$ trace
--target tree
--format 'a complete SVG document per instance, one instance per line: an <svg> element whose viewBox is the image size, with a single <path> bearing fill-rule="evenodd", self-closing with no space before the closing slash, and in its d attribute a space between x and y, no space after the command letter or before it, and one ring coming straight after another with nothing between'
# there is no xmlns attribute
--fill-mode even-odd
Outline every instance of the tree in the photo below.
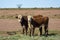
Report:
<svg viewBox="0 0 60 40"><path fill-rule="evenodd" d="M17 4L17 7L20 8L21 8L22 4Z"/></svg>
<svg viewBox="0 0 60 40"><path fill-rule="evenodd" d="M54 7L49 7L52 8Z"/></svg>

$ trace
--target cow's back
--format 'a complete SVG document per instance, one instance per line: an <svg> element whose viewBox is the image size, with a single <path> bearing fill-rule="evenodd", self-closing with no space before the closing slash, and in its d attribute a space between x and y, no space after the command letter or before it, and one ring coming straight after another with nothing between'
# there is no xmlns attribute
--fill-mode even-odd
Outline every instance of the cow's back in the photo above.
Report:
<svg viewBox="0 0 60 40"><path fill-rule="evenodd" d="M41 24L43 21L43 16L41 15L36 15L38 16L33 16L32 20L33 18L33 22L34 21L39 24Z"/></svg>

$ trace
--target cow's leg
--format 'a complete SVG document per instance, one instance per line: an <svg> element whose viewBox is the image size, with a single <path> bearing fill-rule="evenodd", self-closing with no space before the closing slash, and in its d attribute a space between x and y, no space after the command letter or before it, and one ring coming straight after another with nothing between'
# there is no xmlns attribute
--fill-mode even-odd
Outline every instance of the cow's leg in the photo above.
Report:
<svg viewBox="0 0 60 40"><path fill-rule="evenodd" d="M34 33L35 29L33 26L32 30L32 34L34 37Z"/></svg>
<svg viewBox="0 0 60 40"><path fill-rule="evenodd" d="M25 27L23 25L23 35L24 33Z"/></svg>
<svg viewBox="0 0 60 40"><path fill-rule="evenodd" d="M40 35L41 37L42 34L42 26L39 27Z"/></svg>
<svg viewBox="0 0 60 40"><path fill-rule="evenodd" d="M31 28L29 28L30 32L30 37L31 35L31 30L32 32Z"/></svg>
<svg viewBox="0 0 60 40"><path fill-rule="evenodd" d="M48 34L48 25L45 25L44 29L45 31L45 36L49 35Z"/></svg>
<svg viewBox="0 0 60 40"><path fill-rule="evenodd" d="M28 26L27 28L26 26L26 36L27 34Z"/></svg>
<svg viewBox="0 0 60 40"><path fill-rule="evenodd" d="M23 35L24 33L24 27L23 29Z"/></svg>
<svg viewBox="0 0 60 40"><path fill-rule="evenodd" d="M47 37L48 33L48 26L49 18L47 16L47 21L46 19L44 26L45 24L44 30L45 28L45 34Z"/></svg>

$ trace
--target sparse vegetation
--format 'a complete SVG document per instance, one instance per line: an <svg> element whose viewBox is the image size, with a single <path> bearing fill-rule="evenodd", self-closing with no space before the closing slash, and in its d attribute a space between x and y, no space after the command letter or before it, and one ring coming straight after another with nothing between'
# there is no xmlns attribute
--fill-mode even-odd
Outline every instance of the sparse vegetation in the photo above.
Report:
<svg viewBox="0 0 60 40"><path fill-rule="evenodd" d="M26 36L27 35L19 34L18 31L13 31L8 33L18 33L13 35L10 35L10 36L0 36L0 40L60 40L60 31L49 31L50 32L49 34L48 37L46 37L44 35L42 36L37 35L37 36L31 36L31 37L29 35ZM2 32L2 33L6 33L6 32ZM1 32L0 33L1 33Z"/></svg>
<svg viewBox="0 0 60 40"><path fill-rule="evenodd" d="M54 35L46 37L44 36L40 36L42 37L38 36L33 36L35 37L31 36L31 37L27 35L26 37L26 35L18 34L16 35L4 37L0 36L0 40L60 40L60 35L55 35L54 37Z"/></svg>
<svg viewBox="0 0 60 40"><path fill-rule="evenodd" d="M0 19L16 19L16 16L18 15L0 15ZM52 18L55 18L60 19L60 14L56 14L48 17ZM31 13L31 15L32 15L32 14Z"/></svg>
<svg viewBox="0 0 60 40"><path fill-rule="evenodd" d="M55 14L48 17L52 18L59 19L60 19L60 14Z"/></svg>
<svg viewBox="0 0 60 40"><path fill-rule="evenodd" d="M36 10L34 9L39 10L37 9L42 10L49 10L53 9L56 10L60 10L60 8L34 8L36 7L32 8L21 8L22 4L17 7L19 8L0 8L0 10L30 10L28 9L32 10Z"/></svg>
<svg viewBox="0 0 60 40"><path fill-rule="evenodd" d="M15 17L17 16L15 15L0 15L0 19L17 19Z"/></svg>
<svg viewBox="0 0 60 40"><path fill-rule="evenodd" d="M55 14L54 17L56 18L60 18L60 14Z"/></svg>

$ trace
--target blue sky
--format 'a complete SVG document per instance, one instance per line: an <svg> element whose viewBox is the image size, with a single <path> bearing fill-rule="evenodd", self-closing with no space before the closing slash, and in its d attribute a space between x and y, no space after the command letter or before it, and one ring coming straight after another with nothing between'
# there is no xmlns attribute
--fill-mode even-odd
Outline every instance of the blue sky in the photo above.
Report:
<svg viewBox="0 0 60 40"><path fill-rule="evenodd" d="M25 8L31 8L38 7L36 8L45 7L60 7L60 0L0 0L0 8L17 8L18 3L19 4L22 4L22 6L20 7Z"/></svg>

